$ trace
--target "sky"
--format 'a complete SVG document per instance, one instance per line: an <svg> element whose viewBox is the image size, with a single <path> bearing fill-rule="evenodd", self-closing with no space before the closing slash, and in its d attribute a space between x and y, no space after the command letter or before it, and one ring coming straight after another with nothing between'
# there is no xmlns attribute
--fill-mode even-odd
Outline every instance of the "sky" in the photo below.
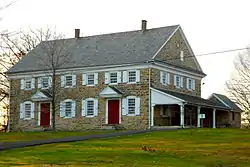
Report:
<svg viewBox="0 0 250 167"><path fill-rule="evenodd" d="M136 30L141 28L141 20L148 20L148 28L152 28L179 24L182 28L195 54L195 55L233 49L244 48L250 44L250 30L249 11L250 1L248 0L167 0L74 0L18 0L13 5L0 13L3 19L0 24L0 29L10 31L22 30L33 28L56 27L57 31L64 33L69 37L73 37L75 28L81 28L81 36L86 36L98 34ZM196 56L203 70L207 75L202 81L202 97L206 98L212 93L220 93L225 94L225 83L231 76L233 68L233 61L239 52L230 52L226 53L202 56ZM0 0L0 3L7 3L11 0Z"/></svg>

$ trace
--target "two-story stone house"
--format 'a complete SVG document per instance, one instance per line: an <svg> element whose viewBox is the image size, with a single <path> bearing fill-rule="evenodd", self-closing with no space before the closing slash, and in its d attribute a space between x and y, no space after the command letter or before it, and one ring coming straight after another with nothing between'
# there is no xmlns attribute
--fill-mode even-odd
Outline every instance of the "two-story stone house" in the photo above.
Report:
<svg viewBox="0 0 250 167"><path fill-rule="evenodd" d="M147 29L146 22L147 21L143 20L141 30L84 37L79 37L79 28L75 32L75 38L58 40L53 42L57 42L68 41L64 47L70 54L71 63L66 63L57 70L55 82L60 93L57 97L56 102L58 106L56 114L56 128L59 130L73 130L96 129L107 128L108 126L119 125L127 129L149 129L156 126L180 126L215 127L229 122L236 127L240 127L240 111L213 100L208 100L201 98L201 80L205 76L180 26L178 25L163 27L159 28ZM46 69L43 65L39 64L39 59L43 58L42 46L52 41L47 41L40 44L33 50L25 56L15 65L8 72L10 83L10 130L33 130L51 126L51 96L50 92L52 85L52 79L50 75L51 69ZM234 119L232 120L230 114L234 113Z"/></svg>

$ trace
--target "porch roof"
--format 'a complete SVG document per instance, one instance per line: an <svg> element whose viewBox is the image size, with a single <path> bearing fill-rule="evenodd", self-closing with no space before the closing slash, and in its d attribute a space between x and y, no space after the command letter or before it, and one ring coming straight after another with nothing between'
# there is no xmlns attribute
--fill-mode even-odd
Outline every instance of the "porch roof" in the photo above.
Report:
<svg viewBox="0 0 250 167"><path fill-rule="evenodd" d="M187 94L176 92L163 89L155 88L151 88L157 90L171 96L176 97L174 98L179 99L187 103L187 104L200 106L203 107L214 108L222 110L226 110L227 111L231 109L227 107L226 107L223 105L215 103L213 101L206 99L201 98L201 97L189 95Z"/></svg>

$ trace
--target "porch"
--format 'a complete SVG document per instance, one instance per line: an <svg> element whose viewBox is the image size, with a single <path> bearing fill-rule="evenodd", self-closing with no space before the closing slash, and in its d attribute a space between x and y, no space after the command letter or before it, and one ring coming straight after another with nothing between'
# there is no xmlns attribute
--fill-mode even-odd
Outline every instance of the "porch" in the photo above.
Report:
<svg viewBox="0 0 250 167"><path fill-rule="evenodd" d="M169 127L178 126L183 128L186 127L194 127L211 128L215 128L222 125L226 124L227 120L226 119L225 114L228 113L228 109L223 106L219 106L215 104L211 101L198 97L170 91L162 90L151 88L151 127ZM222 120L222 115L224 117Z"/></svg>

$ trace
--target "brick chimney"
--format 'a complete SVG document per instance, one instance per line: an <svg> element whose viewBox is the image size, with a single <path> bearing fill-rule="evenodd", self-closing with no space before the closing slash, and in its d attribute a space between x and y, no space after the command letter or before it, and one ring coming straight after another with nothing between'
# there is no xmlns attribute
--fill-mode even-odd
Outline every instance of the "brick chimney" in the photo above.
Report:
<svg viewBox="0 0 250 167"><path fill-rule="evenodd" d="M146 31L147 27L147 20L142 20L141 23L141 31Z"/></svg>
<svg viewBox="0 0 250 167"><path fill-rule="evenodd" d="M75 29L75 38L79 38L80 36L80 29Z"/></svg>

